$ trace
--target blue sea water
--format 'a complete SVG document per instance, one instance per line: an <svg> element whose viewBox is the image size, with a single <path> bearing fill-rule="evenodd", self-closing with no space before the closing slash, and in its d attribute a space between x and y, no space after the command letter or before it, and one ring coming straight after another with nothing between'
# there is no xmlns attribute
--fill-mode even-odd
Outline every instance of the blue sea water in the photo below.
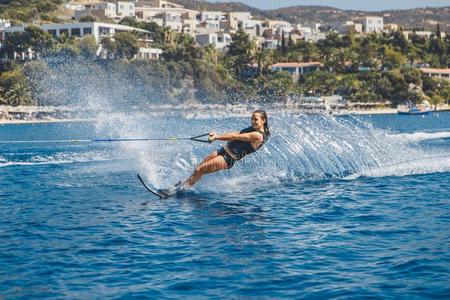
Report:
<svg viewBox="0 0 450 300"><path fill-rule="evenodd" d="M205 177L198 186L173 198L161 200L148 193L135 178L138 172L153 186L166 187L186 177L205 155L220 145L178 141L102 143L89 142L67 143L0 143L0 298L9 299L63 298L74 299L242 298L273 299L319 299L326 298L349 299L413 299L450 298L450 113L415 116L382 115L351 117L269 113L272 136L263 149L239 162L233 169ZM206 117L154 116L117 114L103 117L91 122L0 126L0 141L25 141L32 140L190 136L214 129L220 132L248 127L250 116Z"/></svg>

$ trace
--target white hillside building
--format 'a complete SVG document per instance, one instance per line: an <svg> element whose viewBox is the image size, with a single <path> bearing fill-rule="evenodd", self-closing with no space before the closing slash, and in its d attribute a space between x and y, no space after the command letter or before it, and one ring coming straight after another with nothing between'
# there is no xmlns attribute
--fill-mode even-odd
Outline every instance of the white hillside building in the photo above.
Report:
<svg viewBox="0 0 450 300"><path fill-rule="evenodd" d="M378 33L382 32L384 27L383 22L383 18L381 17L366 16L362 21L363 25L363 31L366 33Z"/></svg>
<svg viewBox="0 0 450 300"><path fill-rule="evenodd" d="M161 49L151 48L152 40L149 38L150 32L145 30L124 25L96 22L80 22L78 23L57 23L40 25L39 27L53 36L58 37L62 35L77 37L82 37L86 35L92 35L99 44L103 38L109 37L113 38L114 34L121 32L134 32L141 36L139 37L140 49L137 55L138 58L147 58L158 59L162 51ZM5 35L14 32L22 32L25 30L25 26L20 26L16 27L9 27L5 29ZM33 57L33 53L29 50L28 53L22 53L21 55L22 59ZM99 49L97 54L99 54L101 49Z"/></svg>

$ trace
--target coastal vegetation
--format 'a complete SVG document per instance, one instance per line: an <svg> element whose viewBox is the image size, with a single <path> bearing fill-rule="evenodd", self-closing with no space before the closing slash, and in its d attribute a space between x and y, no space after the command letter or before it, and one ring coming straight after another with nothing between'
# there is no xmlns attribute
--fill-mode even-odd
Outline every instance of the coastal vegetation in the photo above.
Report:
<svg viewBox="0 0 450 300"><path fill-rule="evenodd" d="M285 101L290 97L304 94L317 95L341 94L352 102L396 105L407 100L417 103L425 99L436 105L447 101L450 97L450 81L432 77L423 77L417 65L446 69L450 64L450 35L443 37L438 26L430 38L412 34L408 41L400 30L390 33L363 35L348 34L343 36L330 32L325 39L315 43L307 41L294 42L290 36L283 36L279 49L263 49L242 30L232 34L232 42L224 53L211 46L198 46L191 36L174 32L153 23L139 22L132 18L123 18L122 24L148 30L154 42L153 46L163 49L162 60L143 60L134 58L140 47L139 36L129 32L118 33L112 38L104 38L99 44L91 34L80 38L61 36L56 38L36 26L27 26L24 32L16 32L8 35L0 54L9 58L0 65L0 103L15 105L25 104L53 105L84 101L96 96L107 95L124 105L136 105L140 103L160 101L177 102L193 99L204 102L240 102L244 101L275 102ZM323 65L320 71L308 73L293 79L289 73L271 71L270 66L278 62L306 62L317 61ZM7 9L2 9L2 17L15 17L9 8L24 2L34 3L28 6L47 15L61 1L2 1L2 5L11 2ZM15 60L13 54L31 49L36 53L32 61ZM15 21L30 21L25 13ZM37 7L38 3L48 2L47 6Z"/></svg>
<svg viewBox="0 0 450 300"><path fill-rule="evenodd" d="M11 20L14 26L23 23L31 23L39 21L44 22L50 22L57 23L61 22L58 11L63 8L61 6L65 1L63 0L0 0L0 19Z"/></svg>

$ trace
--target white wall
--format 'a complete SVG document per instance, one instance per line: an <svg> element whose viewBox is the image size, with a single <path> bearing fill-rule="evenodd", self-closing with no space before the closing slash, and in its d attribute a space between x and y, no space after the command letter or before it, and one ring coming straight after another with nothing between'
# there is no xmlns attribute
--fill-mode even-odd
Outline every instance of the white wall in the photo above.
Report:
<svg viewBox="0 0 450 300"><path fill-rule="evenodd" d="M369 33L376 32L374 33L382 32L383 30L383 18L379 17L365 17L364 20L363 25L364 23L364 32Z"/></svg>
<svg viewBox="0 0 450 300"><path fill-rule="evenodd" d="M135 4L131 2L118 1L117 4L117 16L122 18L125 17L134 17L135 15Z"/></svg>

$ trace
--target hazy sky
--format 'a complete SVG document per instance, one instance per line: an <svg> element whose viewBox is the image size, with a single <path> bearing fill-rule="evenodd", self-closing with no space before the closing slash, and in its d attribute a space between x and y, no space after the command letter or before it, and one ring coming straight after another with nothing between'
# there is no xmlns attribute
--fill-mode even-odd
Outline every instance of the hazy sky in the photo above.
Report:
<svg viewBox="0 0 450 300"><path fill-rule="evenodd" d="M450 6L450 0L315 0L317 1L309 0L234 0L206 0L210 2L240 2L261 9L276 9L282 7L301 5L318 5L329 6L344 9L349 9L369 11L374 11L394 9L405 9L430 6L431 7L435 7Z"/></svg>

